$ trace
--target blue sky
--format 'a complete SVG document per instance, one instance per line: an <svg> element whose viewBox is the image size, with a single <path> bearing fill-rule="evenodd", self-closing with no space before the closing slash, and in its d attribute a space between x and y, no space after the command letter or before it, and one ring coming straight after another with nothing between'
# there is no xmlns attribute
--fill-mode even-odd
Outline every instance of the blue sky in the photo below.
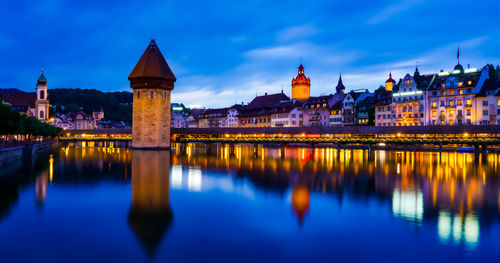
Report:
<svg viewBox="0 0 500 263"><path fill-rule="evenodd" d="M500 21L498 17L500 2L491 0L479 1L441 1L419 0L389 1L312 1L265 1L261 0L243 1L153 1L101 0L69 1L55 0L31 1L15 0L2 3L0 39L0 77L4 88L16 88L33 92L42 65L49 81L49 88L93 88L105 91L130 90L127 77L151 39L155 39L178 80L172 95L173 101L208 107L226 106L238 102L248 102L257 94L279 92L282 88L289 96L291 78L297 74L297 68L301 58L312 83L311 94L316 95L332 93L341 72L347 90L365 88L373 90L385 82L390 70L395 78L400 78L407 72L413 72L417 61L421 73L431 73L442 69L451 70L456 63L456 50L460 46L461 64L479 68L487 63L500 64Z"/></svg>

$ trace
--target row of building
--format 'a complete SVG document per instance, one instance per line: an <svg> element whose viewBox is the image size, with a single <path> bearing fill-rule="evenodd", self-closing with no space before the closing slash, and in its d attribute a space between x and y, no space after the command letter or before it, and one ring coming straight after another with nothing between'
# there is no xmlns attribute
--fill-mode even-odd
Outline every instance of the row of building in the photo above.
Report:
<svg viewBox="0 0 500 263"><path fill-rule="evenodd" d="M224 108L200 109L187 109L181 104L172 104L172 127L197 127L201 128L222 127L281 127L326 126L334 127L360 125L383 126L463 125L500 125L500 66L487 65L480 69L470 68L465 69L459 62L451 72L443 71L431 74L420 74L417 66L412 74L408 73L398 81L394 80L391 73L385 84L371 93L367 89L347 91L340 75L334 94L319 96L310 96L311 79L305 76L303 64L299 66L297 76L292 79L292 99L283 93L258 95L249 104L237 104Z"/></svg>

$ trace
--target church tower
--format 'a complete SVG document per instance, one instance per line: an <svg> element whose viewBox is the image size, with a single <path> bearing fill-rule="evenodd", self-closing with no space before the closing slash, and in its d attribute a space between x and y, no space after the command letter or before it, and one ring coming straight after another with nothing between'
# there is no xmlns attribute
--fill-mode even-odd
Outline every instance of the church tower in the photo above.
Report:
<svg viewBox="0 0 500 263"><path fill-rule="evenodd" d="M155 149L170 149L170 120L171 116L170 109L170 97L171 91L174 87L175 77L160 51L153 39L128 77L130 81L130 85L133 90L132 148Z"/></svg>
<svg viewBox="0 0 500 263"><path fill-rule="evenodd" d="M36 94L35 109L35 113L34 113L36 118L42 121L47 121L49 117L49 105L47 87L47 80L43 73L43 68L42 71L39 78L38 78L36 90L37 96Z"/></svg>
<svg viewBox="0 0 500 263"><path fill-rule="evenodd" d="M392 73L390 73L388 78L385 83L385 90L388 91L392 92L395 84L396 84L396 81L392 79Z"/></svg>
<svg viewBox="0 0 500 263"><path fill-rule="evenodd" d="M338 83L336 87L336 93L345 93L345 87L342 80L341 75L339 77Z"/></svg>
<svg viewBox="0 0 500 263"><path fill-rule="evenodd" d="M293 78L292 81L292 99L295 99L303 101L307 100L310 96L310 79L304 75L304 68L302 64L301 64L298 69L298 73L297 77Z"/></svg>

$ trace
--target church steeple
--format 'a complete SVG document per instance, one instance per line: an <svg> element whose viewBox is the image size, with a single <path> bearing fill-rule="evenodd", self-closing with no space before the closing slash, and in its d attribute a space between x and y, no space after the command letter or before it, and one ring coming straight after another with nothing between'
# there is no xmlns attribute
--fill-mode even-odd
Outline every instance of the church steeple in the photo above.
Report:
<svg viewBox="0 0 500 263"><path fill-rule="evenodd" d="M342 79L341 74L340 74L337 86L336 87L336 92L339 93L344 93L345 91L345 87L342 81Z"/></svg>

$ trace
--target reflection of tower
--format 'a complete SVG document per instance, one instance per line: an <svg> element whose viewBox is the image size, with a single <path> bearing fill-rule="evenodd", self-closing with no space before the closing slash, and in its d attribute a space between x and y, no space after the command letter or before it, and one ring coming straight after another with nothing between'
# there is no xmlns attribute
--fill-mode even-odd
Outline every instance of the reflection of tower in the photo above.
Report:
<svg viewBox="0 0 500 263"><path fill-rule="evenodd" d="M295 214L296 214L300 224L302 224L303 221L306 214L308 213L310 205L310 194L309 190L306 186L302 185L298 185L292 189L292 209Z"/></svg>
<svg viewBox="0 0 500 263"><path fill-rule="evenodd" d="M48 181L48 177L46 172L44 172L44 173L38 176L35 181L35 196L37 203L37 204L41 205L45 202L46 198L46 192Z"/></svg>
<svg viewBox="0 0 500 263"><path fill-rule="evenodd" d="M129 224L148 253L152 255L163 238L166 231L172 222L173 216L169 202L170 157L170 151L150 151L132 150L132 205L129 214L128 220Z"/></svg>
<svg viewBox="0 0 500 263"><path fill-rule="evenodd" d="M301 64L298 69L298 75L294 78L292 80L292 99L303 100L303 101L307 100L310 96L310 78L306 77L304 73L304 68L302 64Z"/></svg>
<svg viewBox="0 0 500 263"><path fill-rule="evenodd" d="M36 178L35 183L35 196L37 203L38 204L42 206L46 199L46 193L48 181L52 182L53 176L53 162L54 160L52 155L50 155L49 164L49 173L44 172Z"/></svg>
<svg viewBox="0 0 500 263"><path fill-rule="evenodd" d="M132 133L132 148L170 148L170 95L171 91L174 87L175 77L160 51L153 39L128 77L130 81L130 86L133 90L133 110Z"/></svg>

